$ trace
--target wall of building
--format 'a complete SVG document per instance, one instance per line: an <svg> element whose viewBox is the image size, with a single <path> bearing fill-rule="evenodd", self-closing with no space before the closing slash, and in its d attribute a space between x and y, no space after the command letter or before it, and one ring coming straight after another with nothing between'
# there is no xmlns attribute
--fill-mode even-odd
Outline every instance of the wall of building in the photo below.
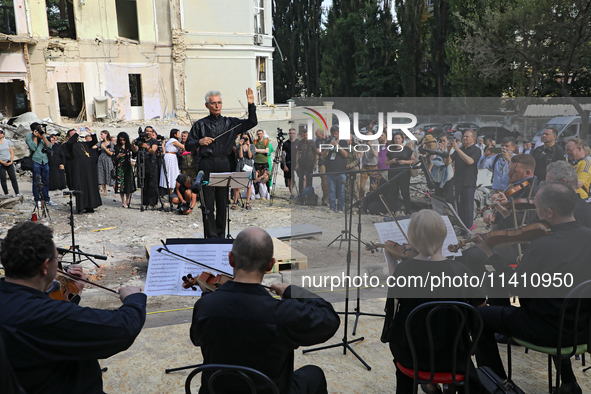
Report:
<svg viewBox="0 0 591 394"><path fill-rule="evenodd" d="M185 72L185 105L193 118L208 114L204 104L204 94L211 89L219 90L223 94L224 114L236 116L244 114L247 103L245 91L249 87L256 90L256 56L267 57L268 88L266 100L272 104L272 39L270 34L264 35L262 44L255 44L254 16L255 14L254 1L221 1L215 2L204 0L181 1L183 13L182 27L185 32L184 37L186 47ZM267 33L271 32L271 0L265 0L265 24Z"/></svg>

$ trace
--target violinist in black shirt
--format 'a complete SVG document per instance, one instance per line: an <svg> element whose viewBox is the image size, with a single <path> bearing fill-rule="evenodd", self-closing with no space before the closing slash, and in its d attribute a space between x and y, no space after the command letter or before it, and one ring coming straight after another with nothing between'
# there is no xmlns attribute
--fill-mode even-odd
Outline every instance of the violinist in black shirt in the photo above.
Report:
<svg viewBox="0 0 591 394"><path fill-rule="evenodd" d="M541 186L535 198L536 211L540 219L549 223L552 233L532 242L514 271L520 277L530 278L532 274L571 274L573 279L571 289L584 281L591 279L588 267L591 254L591 229L584 227L576 221L573 215L579 196L571 186L559 181L545 181ZM519 338L537 345L555 347L559 333L560 310L566 290L559 293L548 287L531 288L517 288L514 295L519 295L520 307L510 306L492 306L479 308L485 324L478 346L476 356L479 365L489 366L500 378L507 378L494 337L494 333ZM562 371L562 385L559 393L582 393L575 379L569 359L563 359L561 367ZM488 256L488 263L498 271L506 272L508 277L512 273L507 261L497 254L481 238L475 242ZM574 307L566 309L565 324L562 332L564 336L564 346L571 346L574 311ZM588 321L591 314L591 304L585 301L581 306L579 317L581 322ZM586 338L588 326L578 334Z"/></svg>
<svg viewBox="0 0 591 394"><path fill-rule="evenodd" d="M23 222L10 229L1 244L0 259L5 270L6 279L0 281L0 334L4 342L7 354L19 383L28 394L63 393L75 393L96 394L103 393L101 369L97 360L107 358L129 348L139 333L146 319L146 295L142 294L140 288L131 286L122 288L118 291L123 304L118 310L103 310L79 306L75 303L51 299L46 292L52 285L58 271L58 253L53 242L51 229L36 222ZM68 272L75 277L84 278L81 266L75 266ZM76 281L77 288L80 293L85 284Z"/></svg>
<svg viewBox="0 0 591 394"><path fill-rule="evenodd" d="M195 304L190 334L193 344L201 347L204 364L226 364L246 366L258 370L273 380L281 393L327 393L326 380L323 372L318 366L308 365L294 371L294 349L324 342L334 335L341 321L330 303L304 289L284 283L271 285L271 289L281 296L281 300L273 298L261 284L264 274L274 266L272 238L264 231L258 228L249 228L239 233L229 254L229 263L234 269L234 280L226 282L214 292L204 295ZM227 379L215 390L226 393L245 392L237 389L235 380ZM208 380L211 373L203 373L200 394L208 394ZM264 387L257 387L257 393L268 392L259 390Z"/></svg>

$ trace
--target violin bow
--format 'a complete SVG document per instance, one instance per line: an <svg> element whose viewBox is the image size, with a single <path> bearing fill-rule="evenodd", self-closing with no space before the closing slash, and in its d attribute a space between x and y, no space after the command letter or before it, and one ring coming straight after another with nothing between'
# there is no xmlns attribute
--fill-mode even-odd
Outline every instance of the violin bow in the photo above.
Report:
<svg viewBox="0 0 591 394"><path fill-rule="evenodd" d="M72 280L83 283L95 286L99 288L114 294L119 295L119 292L115 290L105 287L96 283L76 276L69 273L58 268L57 273Z"/></svg>
<svg viewBox="0 0 591 394"><path fill-rule="evenodd" d="M399 223L386 202L383 195L381 193L379 196L382 202L386 208L401 232L409 245L410 243L410 242L407 236L399 224Z"/></svg>
<svg viewBox="0 0 591 394"><path fill-rule="evenodd" d="M234 275L215 268L188 258L179 254L176 253L169 250L166 244L161 240L162 245L165 247L157 249L157 252L162 253L163 249L164 250L175 257L180 258L190 263L209 269L226 275L234 279Z"/></svg>

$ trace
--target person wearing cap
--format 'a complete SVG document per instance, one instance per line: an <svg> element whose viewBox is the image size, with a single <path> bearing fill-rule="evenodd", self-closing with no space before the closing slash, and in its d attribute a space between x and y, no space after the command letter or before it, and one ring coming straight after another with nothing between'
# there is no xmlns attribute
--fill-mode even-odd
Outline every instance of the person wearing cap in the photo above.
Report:
<svg viewBox="0 0 591 394"><path fill-rule="evenodd" d="M43 127L46 126L34 121L30 126L32 133L26 135L25 139L30 152L33 163L33 184L32 186L35 203L41 201L41 197L39 194L39 177L42 183L43 197L45 203L51 205L57 205L50 200L49 191L49 159L47 153L47 149L52 149L52 144L47 140Z"/></svg>

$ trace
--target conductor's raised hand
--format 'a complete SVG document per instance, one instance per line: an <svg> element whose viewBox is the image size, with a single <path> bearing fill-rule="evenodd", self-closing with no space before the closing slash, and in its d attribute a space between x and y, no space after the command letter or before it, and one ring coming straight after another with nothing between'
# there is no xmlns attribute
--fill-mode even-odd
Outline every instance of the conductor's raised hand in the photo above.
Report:
<svg viewBox="0 0 591 394"><path fill-rule="evenodd" d="M250 88L249 87L246 91L247 99L248 104L254 104L254 94L252 89Z"/></svg>

